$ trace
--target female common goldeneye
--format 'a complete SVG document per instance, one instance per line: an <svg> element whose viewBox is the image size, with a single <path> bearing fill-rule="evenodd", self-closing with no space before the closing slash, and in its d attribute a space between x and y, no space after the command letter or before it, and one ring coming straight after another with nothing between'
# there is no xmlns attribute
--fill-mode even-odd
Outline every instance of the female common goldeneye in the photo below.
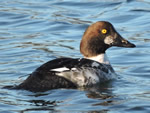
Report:
<svg viewBox="0 0 150 113"><path fill-rule="evenodd" d="M55 59L44 64L38 68L32 73L30 75L24 82L14 88L20 89L24 89L29 90L35 92L41 91L45 91L50 89L63 88L69 88L86 87L95 85L112 79L116 77L116 75L108 60L107 59L105 52L107 49L113 46L124 47L134 47L136 46L125 39L121 37L119 33L118 34L110 22L102 21L98 21L87 28L82 38L80 45L80 52L83 54L84 58L79 58L75 59L71 58L61 58Z"/></svg>

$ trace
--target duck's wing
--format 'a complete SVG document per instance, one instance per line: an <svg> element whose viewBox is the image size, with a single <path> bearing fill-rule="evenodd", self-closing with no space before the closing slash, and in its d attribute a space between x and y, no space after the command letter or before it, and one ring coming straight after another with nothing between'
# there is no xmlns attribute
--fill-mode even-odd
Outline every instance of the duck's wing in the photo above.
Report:
<svg viewBox="0 0 150 113"><path fill-rule="evenodd" d="M38 91L44 91L52 89L61 88L77 88L80 83L80 79L81 80L82 80L81 82L85 82L86 77L85 76L87 76L85 72L88 71L85 69L91 69L92 71L92 68L99 69L103 70L103 72L108 73L109 71L104 65L94 61L82 58L82 59L64 58L57 58L59 59L52 60L42 65L38 68L22 83L15 88L19 88L37 92ZM78 83L76 82L77 80L78 82ZM84 76L83 75L84 72ZM82 86L82 83L81 84Z"/></svg>
<svg viewBox="0 0 150 113"><path fill-rule="evenodd" d="M56 75L62 77L66 78L66 79L71 81L72 82L77 86L83 86L85 87L90 86L110 80L114 78L114 76L116 76L114 71L111 65L103 64L96 61L91 60L83 58L81 59L71 59L71 62L69 59L69 62L64 65L63 66L51 69L50 71L55 72Z"/></svg>

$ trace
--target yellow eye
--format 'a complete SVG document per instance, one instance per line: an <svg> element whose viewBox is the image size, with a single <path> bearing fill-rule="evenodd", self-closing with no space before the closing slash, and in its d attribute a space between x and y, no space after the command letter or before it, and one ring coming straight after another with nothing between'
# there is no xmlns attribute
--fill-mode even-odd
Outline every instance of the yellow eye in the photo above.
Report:
<svg viewBox="0 0 150 113"><path fill-rule="evenodd" d="M106 34L107 32L107 30L105 29L103 29L101 30L102 34Z"/></svg>

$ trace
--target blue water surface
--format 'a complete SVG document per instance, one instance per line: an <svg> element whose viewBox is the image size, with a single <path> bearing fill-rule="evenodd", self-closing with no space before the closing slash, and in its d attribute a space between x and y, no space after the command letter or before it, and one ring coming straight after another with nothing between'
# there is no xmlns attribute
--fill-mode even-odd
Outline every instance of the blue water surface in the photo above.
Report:
<svg viewBox="0 0 150 113"><path fill-rule="evenodd" d="M150 36L150 0L1 0L0 3L0 89L0 113L53 113L57 112L68 113L72 112L79 113L124 113L150 113ZM75 58L82 57L79 50L80 41L85 30L90 24L101 20L110 21L121 35L125 38L129 40L137 46L136 48L112 48L106 51L112 65L118 75L118 79L105 84L100 85L98 89L87 90L79 89L58 89L35 93L24 90L14 90L2 89L2 86L18 84L25 80L31 72L44 63L50 60L61 57L70 57Z"/></svg>

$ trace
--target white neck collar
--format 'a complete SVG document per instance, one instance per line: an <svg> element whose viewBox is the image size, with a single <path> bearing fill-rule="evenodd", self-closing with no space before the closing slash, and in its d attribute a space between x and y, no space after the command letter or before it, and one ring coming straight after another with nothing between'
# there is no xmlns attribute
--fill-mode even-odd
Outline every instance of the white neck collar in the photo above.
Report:
<svg viewBox="0 0 150 113"><path fill-rule="evenodd" d="M100 63L106 64L110 64L110 63L108 59L106 54L104 53L98 55L97 56L91 57L85 57L85 58L96 61Z"/></svg>

